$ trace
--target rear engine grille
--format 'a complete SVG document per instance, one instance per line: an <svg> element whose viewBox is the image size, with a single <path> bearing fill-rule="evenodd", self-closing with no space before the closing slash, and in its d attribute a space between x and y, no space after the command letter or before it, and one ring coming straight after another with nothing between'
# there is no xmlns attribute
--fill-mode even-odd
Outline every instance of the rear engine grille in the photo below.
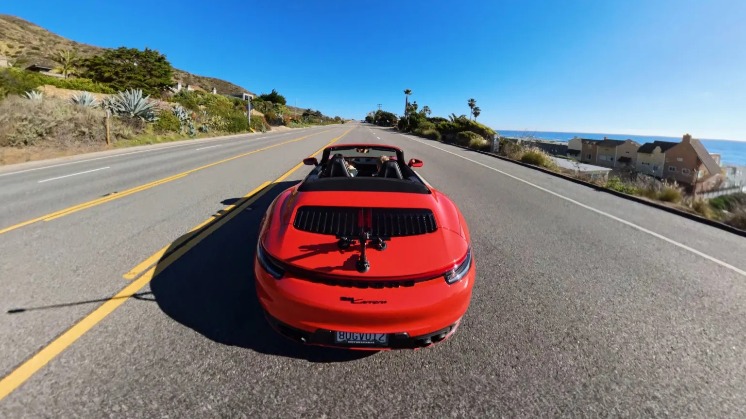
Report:
<svg viewBox="0 0 746 419"><path fill-rule="evenodd" d="M434 215L430 209L377 208L367 209L351 207L335 207L305 206L298 209L293 225L300 230L315 233L339 236L358 236L360 232L360 212L371 213L371 223L370 228L372 236L391 237L418 235L431 233L437 230L437 225Z"/></svg>
<svg viewBox="0 0 746 419"><path fill-rule="evenodd" d="M372 211L372 235L376 236L391 237L401 236L418 235L434 232L437 228L434 216L430 210L424 209L390 209L374 208Z"/></svg>
<svg viewBox="0 0 746 419"><path fill-rule="evenodd" d="M305 206L298 209L293 226L299 230L322 234L335 235L350 236L359 234L358 221L358 215L359 209L348 207L325 207Z"/></svg>

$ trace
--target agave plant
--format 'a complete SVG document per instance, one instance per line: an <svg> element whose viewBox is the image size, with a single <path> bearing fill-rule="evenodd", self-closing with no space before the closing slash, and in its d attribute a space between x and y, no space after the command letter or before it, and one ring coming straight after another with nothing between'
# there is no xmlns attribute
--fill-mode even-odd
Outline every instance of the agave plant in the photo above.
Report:
<svg viewBox="0 0 746 419"><path fill-rule="evenodd" d="M43 98L43 93L36 90L33 90L25 92L25 97L30 100L37 101L41 101Z"/></svg>
<svg viewBox="0 0 746 419"><path fill-rule="evenodd" d="M84 91L77 94L73 94L71 98L72 103L78 105L85 107L94 107L98 106L98 103L94 96L90 92Z"/></svg>
<svg viewBox="0 0 746 419"><path fill-rule="evenodd" d="M148 96L142 97L142 91L138 89L133 89L120 92L104 103L104 107L112 111L113 115L124 116L134 118L139 118L147 122L153 122L158 119L155 115L155 102L151 101Z"/></svg>
<svg viewBox="0 0 746 419"><path fill-rule="evenodd" d="M178 118L181 124L184 125L189 121L191 120L191 117L189 113L185 108L180 105L176 105L173 109L172 111L174 115Z"/></svg>

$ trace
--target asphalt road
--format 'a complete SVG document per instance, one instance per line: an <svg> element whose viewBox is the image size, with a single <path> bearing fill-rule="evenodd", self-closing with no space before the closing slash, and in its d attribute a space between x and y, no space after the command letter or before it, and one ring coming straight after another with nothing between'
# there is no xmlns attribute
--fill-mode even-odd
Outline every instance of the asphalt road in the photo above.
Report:
<svg viewBox="0 0 746 419"><path fill-rule="evenodd" d="M39 219L0 234L0 375L0 391L12 390L0 403L0 417L476 417L597 416L746 417L746 241L741 237L485 155L367 125L354 124L251 137L207 141L48 168L43 163L0 171L0 230ZM418 173L455 200L469 222L478 272L472 304L461 328L452 339L425 350L359 354L302 347L276 336L261 317L253 287L252 261L259 219L273 197L309 172L304 165L276 183L256 201L237 200L249 192L288 173L302 159L341 135L340 142L393 143L426 163ZM229 204L243 205L193 243L180 248L179 238ZM132 282L122 276L165 246L176 254L153 259L157 266ZM185 173L189 174L88 207L75 205L113 192L117 193ZM28 379L8 383L21 370L28 372ZM126 287L131 298L110 298ZM44 216L74 206L58 218Z"/></svg>

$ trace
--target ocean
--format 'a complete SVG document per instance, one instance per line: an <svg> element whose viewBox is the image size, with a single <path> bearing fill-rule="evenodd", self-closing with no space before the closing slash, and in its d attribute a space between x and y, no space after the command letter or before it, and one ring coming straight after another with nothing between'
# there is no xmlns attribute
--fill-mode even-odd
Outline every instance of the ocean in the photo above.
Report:
<svg viewBox="0 0 746 419"><path fill-rule="evenodd" d="M539 139L566 142L575 137L591 139L602 139L605 137L611 139L630 139L641 144L654 141L663 141L680 142L682 137L644 136L636 135L614 134L585 133L563 132L524 131L505 130L496 130L501 136L517 138L526 137L531 137ZM699 139L711 154L720 154L721 158L721 165L729 165L746 166L746 142L721 140Z"/></svg>

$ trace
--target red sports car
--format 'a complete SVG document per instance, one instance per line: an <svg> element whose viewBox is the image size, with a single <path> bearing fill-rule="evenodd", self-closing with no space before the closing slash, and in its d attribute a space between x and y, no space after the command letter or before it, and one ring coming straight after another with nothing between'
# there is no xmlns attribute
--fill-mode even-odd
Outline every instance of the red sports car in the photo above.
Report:
<svg viewBox="0 0 746 419"><path fill-rule="evenodd" d="M261 223L254 267L258 297L270 323L281 335L306 344L372 350L425 347L446 339L455 332L470 303L475 273L475 266L467 223L454 203L418 176L412 168L422 166L422 161L412 158L406 165L402 150L391 146L368 144L344 144L326 148L319 163L316 158L306 158L304 163L316 166L303 181L281 193L270 205Z"/></svg>

